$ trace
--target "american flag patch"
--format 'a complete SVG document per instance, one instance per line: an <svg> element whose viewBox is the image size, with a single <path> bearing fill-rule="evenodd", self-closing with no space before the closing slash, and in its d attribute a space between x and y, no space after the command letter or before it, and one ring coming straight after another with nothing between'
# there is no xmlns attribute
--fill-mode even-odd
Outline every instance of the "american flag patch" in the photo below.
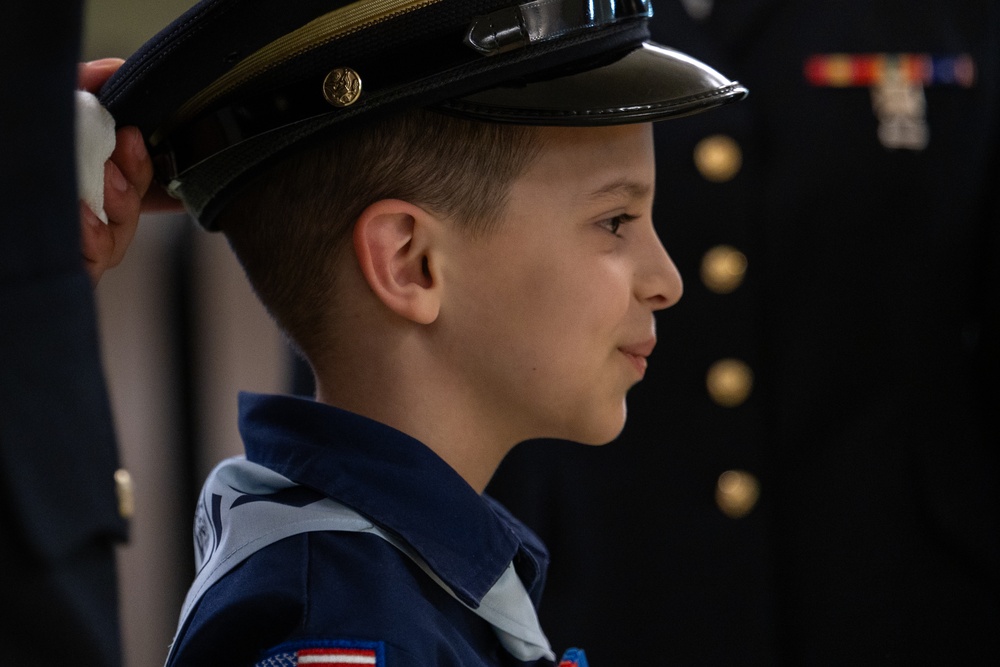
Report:
<svg viewBox="0 0 1000 667"><path fill-rule="evenodd" d="M376 651L369 649L329 648L312 648L296 651L297 665L313 665L325 667L345 667L357 665L377 665Z"/></svg>
<svg viewBox="0 0 1000 667"><path fill-rule="evenodd" d="M301 666L324 667L353 667L362 666L381 667L385 665L383 644L379 642L349 641L306 641L289 643L278 647L266 658L256 663L256 667L296 667Z"/></svg>

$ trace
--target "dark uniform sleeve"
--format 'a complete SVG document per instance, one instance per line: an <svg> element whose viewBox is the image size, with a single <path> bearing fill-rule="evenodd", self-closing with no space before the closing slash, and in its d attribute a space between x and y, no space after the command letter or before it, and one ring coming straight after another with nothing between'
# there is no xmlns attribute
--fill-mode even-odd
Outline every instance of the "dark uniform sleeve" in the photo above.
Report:
<svg viewBox="0 0 1000 667"><path fill-rule="evenodd" d="M120 664L113 545L125 532L117 510L114 481L116 454L96 335L92 290L81 262L74 154L73 102L81 25L79 2L64 4L56 11L43 4L15 1L6 4L0 34L0 87L6 91L0 131L0 197L5 207L0 255L0 543L0 565L4 572L3 606L8 612L0 629L1 660L10 664L33 664L55 636L77 664L113 665Z"/></svg>

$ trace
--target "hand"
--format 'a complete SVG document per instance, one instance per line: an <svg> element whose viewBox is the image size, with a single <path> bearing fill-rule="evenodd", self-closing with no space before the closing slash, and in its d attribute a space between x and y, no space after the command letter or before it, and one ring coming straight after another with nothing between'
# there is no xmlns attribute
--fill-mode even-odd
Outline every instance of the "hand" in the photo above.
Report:
<svg viewBox="0 0 1000 667"><path fill-rule="evenodd" d="M182 204L170 197L159 185L152 183L153 167L140 131L135 127L124 127L116 130L116 145L111 157L105 164L104 206L109 222L105 225L85 203L80 202L81 245L85 267L95 287L105 270L119 265L136 232L140 213L159 211L183 211ZM119 59L105 59L79 65L79 88L96 94L107 80L125 62Z"/></svg>

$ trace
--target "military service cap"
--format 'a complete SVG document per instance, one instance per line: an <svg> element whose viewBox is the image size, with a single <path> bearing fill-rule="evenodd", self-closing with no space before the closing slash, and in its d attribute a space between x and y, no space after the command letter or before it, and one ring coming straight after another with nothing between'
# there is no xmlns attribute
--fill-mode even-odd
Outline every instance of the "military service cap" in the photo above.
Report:
<svg viewBox="0 0 1000 667"><path fill-rule="evenodd" d="M745 88L683 53L649 42L647 22L653 11L649 0L355 0L203 0L142 46L106 84L99 97L120 125L137 125L144 134L157 169L157 177L207 228L234 193L268 164L323 133L348 130L353 123L403 108L426 107L473 119L532 125L604 125L651 121L690 114L745 97Z"/></svg>

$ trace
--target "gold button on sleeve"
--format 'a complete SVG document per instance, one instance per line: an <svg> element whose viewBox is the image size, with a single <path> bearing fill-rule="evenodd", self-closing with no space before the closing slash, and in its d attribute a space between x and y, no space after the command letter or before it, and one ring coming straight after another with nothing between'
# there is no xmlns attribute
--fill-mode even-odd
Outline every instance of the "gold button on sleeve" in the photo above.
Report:
<svg viewBox="0 0 1000 667"><path fill-rule="evenodd" d="M126 470L122 468L117 470L114 474L114 479L118 504L118 511L120 516L125 519L129 519L133 516L135 508L135 503L133 483L130 473Z"/></svg>
<svg viewBox="0 0 1000 667"><path fill-rule="evenodd" d="M726 135L718 134L706 137L697 143L694 149L693 157L696 168L706 180L717 183L727 182L735 177L742 168L742 152L738 143L732 138Z"/></svg>
<svg viewBox="0 0 1000 667"><path fill-rule="evenodd" d="M728 294L736 290L743 282L748 264L745 254L730 245L719 245L710 249L703 257L701 265L701 279L708 289L717 294Z"/></svg>
<svg viewBox="0 0 1000 667"><path fill-rule="evenodd" d="M718 479L715 494L717 506L727 516L734 519L743 518L753 510L760 496L760 484L756 477L747 471L739 470L728 470L720 475Z"/></svg>
<svg viewBox="0 0 1000 667"><path fill-rule="evenodd" d="M749 366L744 362L737 359L728 358L717 361L710 366L706 378L706 388L713 401L722 407L737 407L747 400L752 390L753 382L753 374Z"/></svg>

